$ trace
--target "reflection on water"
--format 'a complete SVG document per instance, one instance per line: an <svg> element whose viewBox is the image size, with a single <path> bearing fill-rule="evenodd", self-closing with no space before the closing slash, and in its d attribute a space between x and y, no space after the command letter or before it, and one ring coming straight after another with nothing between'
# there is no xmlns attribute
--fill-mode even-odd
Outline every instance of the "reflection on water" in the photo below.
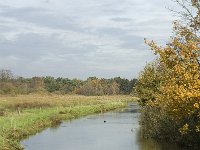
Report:
<svg viewBox="0 0 200 150"><path fill-rule="evenodd" d="M167 144L160 144L150 140L145 140L139 137L139 133L138 116L139 118L138 107L136 104L130 104L126 109L114 111L115 112L110 112L103 114L93 115L83 118L75 120L62 123L59 127L49 128L38 134L29 138L29 139L23 141L22 144L26 150L180 150L176 146Z"/></svg>

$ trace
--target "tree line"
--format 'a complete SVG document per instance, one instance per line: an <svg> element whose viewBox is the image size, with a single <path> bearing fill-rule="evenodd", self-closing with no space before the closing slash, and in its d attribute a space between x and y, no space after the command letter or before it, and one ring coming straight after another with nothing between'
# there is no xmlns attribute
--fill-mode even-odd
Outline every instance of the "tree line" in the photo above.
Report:
<svg viewBox="0 0 200 150"><path fill-rule="evenodd" d="M7 94L11 94L15 95L22 94L39 93L40 94L44 93L65 94L75 94L91 96L99 95L109 95L126 94L130 94L135 86L137 79L134 79L130 80L118 77L107 79L94 77L90 77L85 80L73 79L66 78L60 77L56 78L51 76L41 77L24 78L22 77L15 77L11 71L9 70L2 69L1 71L0 69L0 94L2 95Z"/></svg>

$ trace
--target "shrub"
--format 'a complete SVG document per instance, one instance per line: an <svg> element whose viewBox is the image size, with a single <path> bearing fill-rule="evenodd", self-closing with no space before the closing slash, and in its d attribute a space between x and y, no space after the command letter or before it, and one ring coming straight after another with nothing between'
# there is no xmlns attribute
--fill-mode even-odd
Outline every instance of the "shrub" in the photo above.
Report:
<svg viewBox="0 0 200 150"><path fill-rule="evenodd" d="M145 136L159 139L163 139L188 145L199 145L200 135L200 66L199 62L200 52L199 54L200 49L199 45L200 43L199 37L192 30L175 23L174 27L175 35L168 44L164 47L159 47L156 43L152 41L147 43L151 48L159 57L158 64L161 64L163 71L157 71L160 65L147 66L139 78L138 82L139 87L137 90L138 94L141 98L142 104L146 104L145 105L142 110L141 124Z"/></svg>

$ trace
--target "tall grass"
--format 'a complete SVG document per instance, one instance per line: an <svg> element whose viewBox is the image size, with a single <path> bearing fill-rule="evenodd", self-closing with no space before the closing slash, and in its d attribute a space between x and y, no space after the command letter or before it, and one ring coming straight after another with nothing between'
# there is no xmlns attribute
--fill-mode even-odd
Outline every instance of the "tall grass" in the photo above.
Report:
<svg viewBox="0 0 200 150"><path fill-rule="evenodd" d="M126 106L126 102L135 100L135 98L128 96L95 96L89 97L72 95L68 96L52 95L51 96L47 95L27 95L25 96L20 96L14 97L4 96L0 97L0 149L5 150L19 150L24 149L19 145L21 139L28 137L26 136L32 135L42 130L47 127L56 125L62 122L62 120L67 120L76 118L90 114L95 113L102 112Z"/></svg>

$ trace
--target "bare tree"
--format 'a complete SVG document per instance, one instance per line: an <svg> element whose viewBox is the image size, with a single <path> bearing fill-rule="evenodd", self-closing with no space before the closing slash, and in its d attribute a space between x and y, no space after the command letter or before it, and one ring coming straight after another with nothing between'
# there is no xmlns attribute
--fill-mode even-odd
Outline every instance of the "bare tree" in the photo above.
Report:
<svg viewBox="0 0 200 150"><path fill-rule="evenodd" d="M170 10L183 19L184 23L185 23L196 32L199 33L200 27L200 0L172 0L175 2L182 8L179 12L179 10L171 9Z"/></svg>
<svg viewBox="0 0 200 150"><path fill-rule="evenodd" d="M13 74L12 74L11 70L2 69L1 71L0 69L0 81L8 81L12 79L13 78Z"/></svg>

